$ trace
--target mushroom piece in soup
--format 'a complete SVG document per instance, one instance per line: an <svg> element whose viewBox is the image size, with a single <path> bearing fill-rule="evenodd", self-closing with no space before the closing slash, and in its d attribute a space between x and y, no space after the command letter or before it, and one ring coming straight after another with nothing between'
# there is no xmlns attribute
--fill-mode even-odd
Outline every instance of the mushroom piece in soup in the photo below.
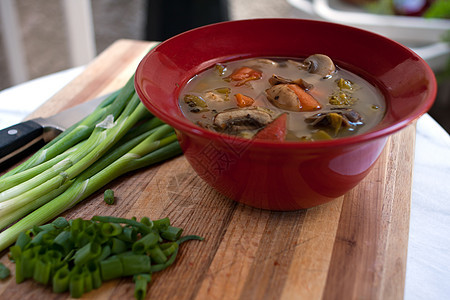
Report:
<svg viewBox="0 0 450 300"><path fill-rule="evenodd" d="M284 126L280 132L286 133L282 139L289 141L312 141L350 136L368 131L382 120L385 110L384 96L377 88L361 77L336 65L330 57L322 54L314 54L304 59L262 57L239 60L221 63L198 74L185 85L180 96L180 107L184 115L190 120L201 127L222 133L248 138L267 137L271 134L257 135L264 127L267 133L269 128ZM282 122L276 120L281 114L286 114Z"/></svg>

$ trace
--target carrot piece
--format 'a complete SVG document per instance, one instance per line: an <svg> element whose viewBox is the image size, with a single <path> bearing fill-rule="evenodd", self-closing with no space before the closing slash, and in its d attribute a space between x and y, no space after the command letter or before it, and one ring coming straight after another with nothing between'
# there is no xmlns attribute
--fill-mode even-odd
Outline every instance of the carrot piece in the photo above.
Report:
<svg viewBox="0 0 450 300"><path fill-rule="evenodd" d="M233 81L238 81L236 85L239 86L244 84L249 81L254 80L260 79L262 76L262 72L253 69L248 67L242 67L237 69L228 77Z"/></svg>
<svg viewBox="0 0 450 300"><path fill-rule="evenodd" d="M316 110L321 108L320 103L312 96L305 91L299 86L295 84L288 84L288 87L295 92L300 101L301 105L300 111L311 111Z"/></svg>
<svg viewBox="0 0 450 300"><path fill-rule="evenodd" d="M238 107L247 107L252 105L255 101L254 99L248 96L246 96L240 93L239 93L235 95Z"/></svg>
<svg viewBox="0 0 450 300"><path fill-rule="evenodd" d="M258 131L254 137L256 139L270 140L277 141L284 141L286 136L287 130L286 126L287 120L287 115L288 114L284 113L280 115L270 123L260 130Z"/></svg>

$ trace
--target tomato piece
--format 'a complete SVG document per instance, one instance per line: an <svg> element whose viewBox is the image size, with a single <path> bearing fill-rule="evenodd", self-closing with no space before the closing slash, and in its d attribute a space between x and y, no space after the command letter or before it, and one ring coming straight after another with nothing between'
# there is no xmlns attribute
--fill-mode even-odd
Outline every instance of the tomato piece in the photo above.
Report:
<svg viewBox="0 0 450 300"><path fill-rule="evenodd" d="M253 69L248 67L241 67L234 71L229 77L232 81L237 81L236 86L240 86L251 80L257 80L261 78L262 76L262 72Z"/></svg>
<svg viewBox="0 0 450 300"><path fill-rule="evenodd" d="M255 139L259 139L277 141L284 141L286 136L287 130L286 124L287 122L287 115L288 114L284 113L280 115L270 123L260 130L257 133L254 137Z"/></svg>

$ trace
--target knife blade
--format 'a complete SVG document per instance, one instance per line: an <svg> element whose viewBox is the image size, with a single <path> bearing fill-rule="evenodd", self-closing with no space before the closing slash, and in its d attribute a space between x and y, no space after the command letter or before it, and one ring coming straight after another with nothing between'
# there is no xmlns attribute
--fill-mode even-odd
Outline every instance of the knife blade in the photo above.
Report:
<svg viewBox="0 0 450 300"><path fill-rule="evenodd" d="M112 93L107 94L80 104L49 117L43 118L37 118L22 122L0 130L0 165L10 161L16 157L30 149L34 149L38 146L48 142L53 139L66 129L84 118L94 111L96 107Z"/></svg>

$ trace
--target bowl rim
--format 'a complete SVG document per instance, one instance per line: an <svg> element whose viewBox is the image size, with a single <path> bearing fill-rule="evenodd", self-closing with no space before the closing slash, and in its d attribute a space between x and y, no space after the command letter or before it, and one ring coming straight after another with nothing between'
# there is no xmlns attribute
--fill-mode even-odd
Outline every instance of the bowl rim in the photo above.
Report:
<svg viewBox="0 0 450 300"><path fill-rule="evenodd" d="M366 132L346 137L342 137L330 140L316 141L274 141L250 139L254 147L275 148L284 148L288 149L297 148L303 148L307 149L318 148L326 148L339 146L354 145L386 137L404 128L412 123L419 118L429 110L433 104L437 93L437 83L433 72L429 66L422 58L409 48L389 38L373 32L355 27L326 21L304 19L288 18L256 18L254 19L232 20L206 25L189 30L172 37L158 44L149 51L140 62L136 70L135 79L135 88L142 102L150 111L153 114L164 122L185 134L197 136L207 139L219 139L231 142L241 142L249 141L249 139L208 130L201 127L195 124L186 118L182 119L173 116L152 103L148 98L147 94L139 84L140 79L144 76L143 67L151 56L155 54L158 50L179 37L216 26L225 26L229 23L264 22L290 21L294 22L324 24L344 28L351 31L363 32L365 34L375 36L399 47L409 53L414 59L422 64L427 74L427 78L431 80L429 94L426 101L423 101L421 105L409 114L389 126L381 128L374 127ZM200 70L208 69L207 65ZM385 115L380 123L384 121Z"/></svg>

